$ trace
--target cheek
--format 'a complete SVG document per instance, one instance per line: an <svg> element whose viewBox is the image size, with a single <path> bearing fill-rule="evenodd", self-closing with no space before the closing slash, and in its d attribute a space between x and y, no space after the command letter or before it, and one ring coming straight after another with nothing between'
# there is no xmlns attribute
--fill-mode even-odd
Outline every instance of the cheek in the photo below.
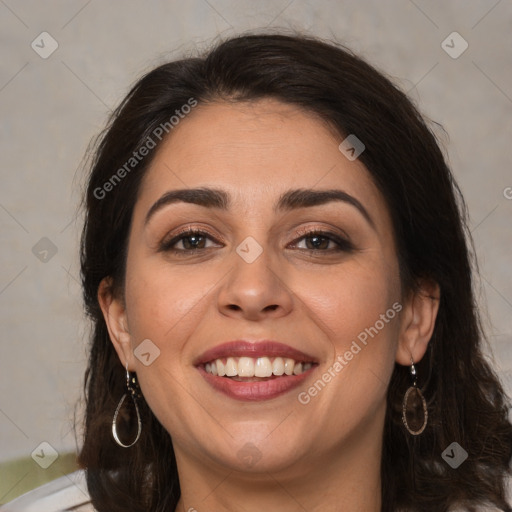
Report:
<svg viewBox="0 0 512 512"><path fill-rule="evenodd" d="M396 349L398 341L400 304L398 295L394 293L386 275L367 271L361 274L353 272L341 277L335 288L332 284L334 280L327 280L329 285L324 291L309 288L309 293L302 293L302 300L307 301L315 315L315 320L331 343L331 355L318 379L326 383L325 385L316 381L310 388L302 390L301 403L313 403L312 407L322 408L322 404L328 404L329 410L333 412L328 429L334 438L341 431L351 431L382 408L394 365ZM346 411L352 411L347 416Z"/></svg>
<svg viewBox="0 0 512 512"><path fill-rule="evenodd" d="M193 269L184 267L170 272L167 263L159 263L149 260L139 264L135 261L127 268L126 291L126 304L132 343L137 344L141 339L150 338L163 349L167 350L168 340L174 340L173 347L177 349L179 339L185 337L187 330L187 326L196 322L201 308L201 303L215 282L212 275L210 279L208 270L203 269L199 272Z"/></svg>
<svg viewBox="0 0 512 512"><path fill-rule="evenodd" d="M185 370L185 364L187 343L204 317L207 294L215 282L214 278L218 273L211 277L203 270L196 272L192 269L174 269L171 273L167 264L149 259L138 262L136 257L131 260L126 272L126 306L132 347L137 355L137 346L144 340L149 339L154 344L157 357L148 365L144 364L144 360L134 359L135 369L144 397L152 411L162 424L178 438L190 427L187 412L190 408L190 396L185 390L189 376Z"/></svg>
<svg viewBox="0 0 512 512"><path fill-rule="evenodd" d="M329 382L325 389L320 385L325 403L336 404L346 410L359 411L351 420L342 414L333 422L337 428L349 428L348 423L356 417L375 409L385 397L387 386L393 370L399 330L400 291L397 268L392 268L383 260L369 259L368 263L347 265L336 272L325 273L312 279L297 276L294 290L309 310L311 317L331 344L331 356L326 365L329 370L319 377ZM318 391L312 388L310 396L314 396Z"/></svg>
<svg viewBox="0 0 512 512"><path fill-rule="evenodd" d="M293 290L301 300L317 323L332 340L337 351L342 350L367 329L378 323L379 330L386 331L386 335L390 334L387 327L397 322L385 322L386 328L382 329L381 315L385 314L400 297L400 288L398 284L398 268L392 268L382 260L369 259L366 263L354 262L337 268L331 267L313 275L298 274L294 277ZM385 320L396 316L392 309Z"/></svg>

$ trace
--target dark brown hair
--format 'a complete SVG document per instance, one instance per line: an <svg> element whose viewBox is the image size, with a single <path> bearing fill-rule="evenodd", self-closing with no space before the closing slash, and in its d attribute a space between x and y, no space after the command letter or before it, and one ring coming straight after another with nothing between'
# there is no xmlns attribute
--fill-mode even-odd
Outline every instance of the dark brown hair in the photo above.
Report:
<svg viewBox="0 0 512 512"><path fill-rule="evenodd" d="M94 326L86 382L86 410L84 443L80 456L94 505L99 512L173 511L181 494L170 436L158 422L143 399L140 404L143 426L141 440L129 450L118 447L111 437L113 411L125 390L125 373L114 350L96 297L100 280L110 275L115 291L122 293L127 244L133 210L141 182L156 151L150 153L110 190L107 197L98 199L98 191L146 142L148 137L193 97L200 105L213 101L249 101L268 97L299 107L322 118L338 131L341 139L354 133L367 147L360 157L385 199L394 224L403 290L415 290L421 278L437 281L442 294L435 329L425 357L417 364L419 383L428 402L429 424L420 436L410 436L401 421L401 402L410 382L407 368L396 365L390 381L382 460L382 511L445 511L455 504L472 511L479 504L492 504L508 512L503 481L508 474L512 451L512 426L508 419L509 403L498 380L480 350L484 339L474 296L465 203L432 132L409 99L382 74L339 44L301 35L255 34L235 37L219 43L203 56L163 64L141 78L114 112L107 128L99 138L93 158L85 199L86 214L81 246L81 268L85 306ZM454 441L469 453L467 460L455 470L445 463L440 454Z"/></svg>

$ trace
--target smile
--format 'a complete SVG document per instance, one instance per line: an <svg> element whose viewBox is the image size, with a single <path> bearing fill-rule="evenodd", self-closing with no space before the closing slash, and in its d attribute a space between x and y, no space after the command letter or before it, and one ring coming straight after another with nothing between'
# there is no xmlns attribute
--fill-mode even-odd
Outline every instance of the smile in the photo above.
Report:
<svg viewBox="0 0 512 512"><path fill-rule="evenodd" d="M243 339L222 344L208 350L195 360L195 366L207 383L215 390L233 399L245 401L260 401L272 399L287 393L301 384L315 369L318 365L317 359L285 344L267 340L255 342L248 342Z"/></svg>
<svg viewBox="0 0 512 512"><path fill-rule="evenodd" d="M294 375L299 375L307 371L311 368L313 363L309 362L296 361L292 358L274 357L260 357L256 358L246 357L229 357L223 359L219 358L205 364L205 372L215 376L233 378L233 377L246 378L264 378L273 376Z"/></svg>

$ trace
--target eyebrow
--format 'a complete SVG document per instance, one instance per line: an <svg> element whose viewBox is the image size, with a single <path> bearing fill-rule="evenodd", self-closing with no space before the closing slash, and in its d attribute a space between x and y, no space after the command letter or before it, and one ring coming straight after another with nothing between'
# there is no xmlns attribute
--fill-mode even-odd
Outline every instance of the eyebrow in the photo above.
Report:
<svg viewBox="0 0 512 512"><path fill-rule="evenodd" d="M274 207L274 212L283 211L288 211L296 209L321 205L337 201L343 202L355 207L372 227L375 231L375 224L368 212L358 199L342 190L336 189L319 190L305 189L294 189L286 192L281 195ZM225 191L211 188L194 188L190 189L182 189L170 191L161 196L151 207L146 215L145 224L147 224L157 211L170 204L178 202L190 203L209 208L214 208L224 210L228 210L230 206L230 197Z"/></svg>
<svg viewBox="0 0 512 512"><path fill-rule="evenodd" d="M182 202L194 204L210 208L214 208L226 210L229 209L229 197L227 193L221 190L208 188L194 188L192 189L182 189L170 191L161 196L150 208L146 215L145 224L147 224L155 213L167 205L178 202Z"/></svg>

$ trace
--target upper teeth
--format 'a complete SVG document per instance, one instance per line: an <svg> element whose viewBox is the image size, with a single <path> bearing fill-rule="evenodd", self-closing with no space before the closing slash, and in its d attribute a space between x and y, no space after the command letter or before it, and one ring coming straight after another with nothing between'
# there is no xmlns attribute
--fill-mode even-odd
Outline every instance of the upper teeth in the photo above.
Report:
<svg viewBox="0 0 512 512"><path fill-rule="evenodd" d="M232 377L236 376L243 377L264 377L287 375L298 375L308 370L312 367L312 363L295 362L295 359L278 357L272 359L268 357L251 358L249 357L229 357L226 359L217 359L205 364L205 371L213 375Z"/></svg>

